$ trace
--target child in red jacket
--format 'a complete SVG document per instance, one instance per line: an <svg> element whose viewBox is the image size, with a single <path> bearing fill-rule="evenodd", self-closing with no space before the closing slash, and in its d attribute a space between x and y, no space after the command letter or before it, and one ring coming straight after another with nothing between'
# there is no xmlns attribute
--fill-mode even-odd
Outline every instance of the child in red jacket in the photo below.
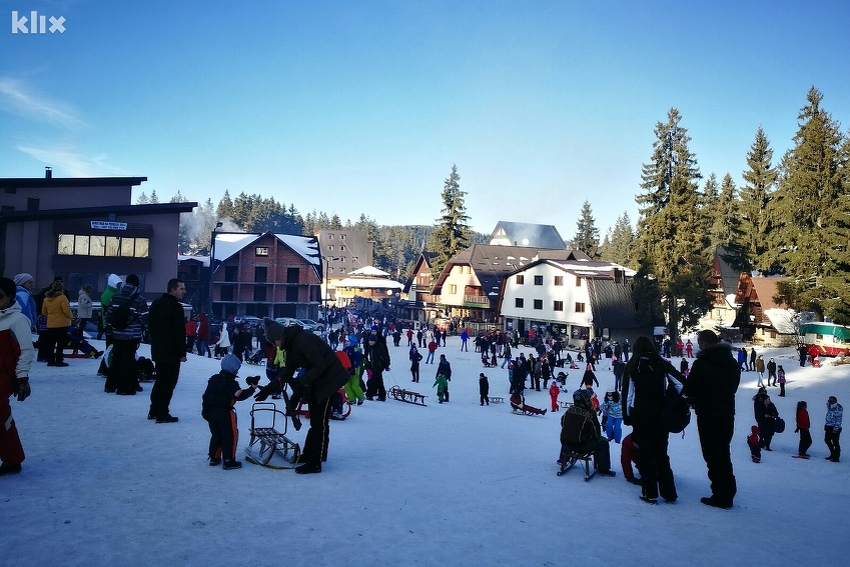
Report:
<svg viewBox="0 0 850 567"><path fill-rule="evenodd" d="M557 380L553 380L549 388L549 392L551 400L551 411L555 412L559 410L558 398L560 391Z"/></svg>
<svg viewBox="0 0 850 567"><path fill-rule="evenodd" d="M808 448L812 445L812 438L810 432L810 419L807 410L807 403L804 401L799 401L797 405L796 420L796 427L795 432L799 432L800 438L797 458L809 459L810 456L807 453Z"/></svg>
<svg viewBox="0 0 850 567"><path fill-rule="evenodd" d="M755 463L759 463L761 458L761 445L759 428L756 424L751 427L751 435L747 437L747 443L750 449L752 461Z"/></svg>

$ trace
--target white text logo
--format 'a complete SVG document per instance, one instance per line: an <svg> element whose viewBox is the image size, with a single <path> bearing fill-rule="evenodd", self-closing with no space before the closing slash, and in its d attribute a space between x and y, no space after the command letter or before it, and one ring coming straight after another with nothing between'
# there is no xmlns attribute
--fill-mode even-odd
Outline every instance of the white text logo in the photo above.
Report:
<svg viewBox="0 0 850 567"><path fill-rule="evenodd" d="M64 33L65 29L64 24L66 20L61 16L57 18L53 16L49 17L42 15L40 17L36 11L31 11L29 19L24 16L19 17L17 11L12 11L11 19L12 29L12 34L16 34L20 33L27 34L44 34L48 31L51 33ZM48 20L50 24L49 29L47 25Z"/></svg>

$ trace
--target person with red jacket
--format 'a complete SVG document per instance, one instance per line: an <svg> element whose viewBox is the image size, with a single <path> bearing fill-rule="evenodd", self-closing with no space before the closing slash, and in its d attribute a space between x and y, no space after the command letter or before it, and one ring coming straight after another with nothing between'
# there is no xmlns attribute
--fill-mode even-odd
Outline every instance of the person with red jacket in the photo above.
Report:
<svg viewBox="0 0 850 567"><path fill-rule="evenodd" d="M198 353L201 356L207 355L209 358L213 358L209 350L210 330L209 323L206 314L202 312L198 317L198 325L196 337Z"/></svg>
<svg viewBox="0 0 850 567"><path fill-rule="evenodd" d="M797 405L796 416L796 426L795 433L799 433L800 439L798 449L798 457L807 459L811 456L806 453L808 449L812 444L812 438L810 432L810 420L807 408L807 402L803 401L799 401Z"/></svg>
<svg viewBox="0 0 850 567"><path fill-rule="evenodd" d="M555 412L559 410L558 399L560 389L556 380L553 381L549 388L549 392L551 401L551 411Z"/></svg>
<svg viewBox="0 0 850 567"><path fill-rule="evenodd" d="M185 324L185 331L187 339L186 350L188 352L192 352L193 350L197 332L197 322L196 318L192 318L187 320Z"/></svg>
<svg viewBox="0 0 850 567"><path fill-rule="evenodd" d="M640 478L636 477L633 470L632 465L638 466L640 461L640 454L638 445L634 441L630 432L622 441L621 452L621 465L623 469L624 476L628 482L640 486L641 482Z"/></svg>

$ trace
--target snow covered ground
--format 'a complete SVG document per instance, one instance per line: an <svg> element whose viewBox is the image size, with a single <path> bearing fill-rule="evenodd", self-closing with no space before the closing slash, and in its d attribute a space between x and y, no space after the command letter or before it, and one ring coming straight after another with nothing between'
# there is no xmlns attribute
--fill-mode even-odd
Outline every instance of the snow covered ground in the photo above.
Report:
<svg viewBox="0 0 850 567"><path fill-rule="evenodd" d="M200 397L209 376L218 370L218 362L193 355L183 366L171 409L179 424L159 424L146 420L150 384L134 398L104 394L97 361L69 359L66 369L36 364L31 374L32 396L23 403L11 402L27 457L21 474L0 478L0 564L11 567L71 565L227 565L274 566L506 565L510 566L601 565L842 565L850 552L850 454L840 464L824 461L823 420L829 394L850 407L850 367L800 368L791 349L763 350L788 372L787 397L779 399L777 387L769 390L789 429L777 436L760 464L751 463L745 439L752 424L756 372L743 375L732 452L739 491L732 511L704 507L698 499L710 494L695 424L669 442L679 496L677 503L650 506L638 500L639 488L624 481L619 464L619 445L611 444L616 478L597 477L586 483L578 469L556 477L560 412L539 417L513 415L508 404L479 406L477 376L483 370L490 378L492 395L507 396L507 370L482 369L476 352L459 352L459 338L450 338L444 352L454 367L450 403L438 406L432 385L435 366L422 364L422 383L411 385L405 347L389 348L395 364L385 377L388 387L396 384L428 395L426 408L391 400L355 407L346 422L331 422L330 456L321 475L298 475L245 463L241 470L226 471L206 465L208 430L200 415ZM811 460L794 459L798 438L793 432L796 402L808 400L814 441ZM241 436L239 455L247 444L251 401L237 403ZM548 408L547 393L526 392L528 403ZM599 370L600 394L614 385L611 371ZM581 372L572 370L566 383L573 391ZM240 379L262 368L244 365ZM307 427L289 436L302 443Z"/></svg>

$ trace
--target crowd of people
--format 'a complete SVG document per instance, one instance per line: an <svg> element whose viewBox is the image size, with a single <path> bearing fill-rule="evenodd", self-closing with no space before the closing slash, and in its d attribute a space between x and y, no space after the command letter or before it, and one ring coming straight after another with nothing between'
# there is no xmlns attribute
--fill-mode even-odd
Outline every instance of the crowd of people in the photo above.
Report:
<svg viewBox="0 0 850 567"><path fill-rule="evenodd" d="M697 334L698 353L690 341L672 343L643 337L619 342L586 341L580 352L568 352L559 338L487 330L474 336L461 327L424 326L416 330L389 321L340 316L340 324L319 334L265 319L262 324L220 323L215 330L204 312L186 320L180 303L186 286L178 279L169 280L166 291L150 303L141 293L138 277L132 274L123 279L113 274L100 298L102 309L96 324L105 337L108 354L101 361L105 392L127 395L140 393L138 345L148 338L155 372L148 418L162 424L179 421L168 409L188 352L221 359L221 371L211 377L203 399L203 416L210 424L209 464L238 469L234 403L254 396L256 400L282 395L294 426L301 428L295 409L304 402L312 411L299 474L320 473L328 455L329 419L338 419L342 400L355 404L387 400L383 374L392 367L388 338L397 347L406 336L411 383L419 383L421 364L434 364L434 385L439 403L449 403L452 368L446 349L446 336L459 335L461 353L473 346L485 367L507 368L510 403L513 410L537 416L566 409L561 420L561 453L581 451L593 454L599 474L612 477L609 443L622 443L621 460L627 481L641 484L641 500L654 505L660 498L673 503L678 497L667 448L669 433L664 423L665 392L670 383L694 405L699 439L713 493L701 502L720 508L732 508L737 489L730 453L735 417L735 396L742 372L757 372L760 389L754 398L755 423L747 439L754 462L760 462L782 420L766 389L777 386L785 396L785 371L773 358L766 360L752 349L734 349L708 330ZM71 342L94 357L103 355L84 340L83 330L92 317L92 288L86 285L79 291L77 317L71 311L66 291L60 277L36 294L30 275L21 273L13 279L0 279L0 341L13 358L3 366L0 417L8 424L0 439L0 474L18 473L24 458L8 399L12 395L22 402L30 393L28 374L34 361L65 367L63 352ZM843 409L833 395L827 401L824 441L829 449L828 461L839 462ZM795 432L800 434L797 458L808 458L812 441L807 403L801 400L796 407ZM236 373L244 362L265 362L266 385L259 386L260 376L249 376L246 387L239 386ZM614 389L597 398L597 363L607 359L615 378ZM567 390L565 368L577 369L580 362L587 366L569 404L559 402L559 395ZM524 391L548 391L552 406L541 409L526 403ZM479 374L480 406L490 405L491 380L483 372ZM668 353L683 356L678 370L667 359ZM527 354L517 348L521 343L532 350ZM633 429L623 438L623 425ZM38 333L38 342L31 342L32 332Z"/></svg>

